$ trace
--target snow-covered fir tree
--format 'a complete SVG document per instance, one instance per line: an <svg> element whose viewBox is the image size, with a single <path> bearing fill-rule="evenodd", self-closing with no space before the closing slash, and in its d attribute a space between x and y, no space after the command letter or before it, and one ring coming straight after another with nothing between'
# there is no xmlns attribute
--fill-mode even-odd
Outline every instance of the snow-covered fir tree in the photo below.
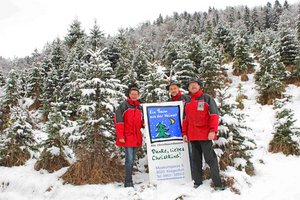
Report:
<svg viewBox="0 0 300 200"><path fill-rule="evenodd" d="M298 81L299 83L300 79L300 48L299 48L297 56L295 62L295 66L294 66L290 76L292 80Z"/></svg>
<svg viewBox="0 0 300 200"><path fill-rule="evenodd" d="M262 12L262 24L263 24L262 28L265 30L271 28L272 14L272 5L269 1L266 5L266 6L263 7Z"/></svg>
<svg viewBox="0 0 300 200"><path fill-rule="evenodd" d="M19 94L22 97L28 97L28 86L29 82L28 84L29 76L29 70L27 69L25 69L18 72L18 78L19 76L17 83Z"/></svg>
<svg viewBox="0 0 300 200"><path fill-rule="evenodd" d="M162 57L161 55L162 60L162 64L165 68L165 72L167 76L172 77L174 73L173 67L173 61L177 59L178 59L178 55L177 50L179 49L179 45L176 41L176 38L175 38L171 36L167 38L166 38L163 45L162 46Z"/></svg>
<svg viewBox="0 0 300 200"><path fill-rule="evenodd" d="M51 110L49 113L48 120L46 124L46 128L45 132L46 132L48 137L41 145L43 149L40 156L37 161L35 165L36 170L44 169L51 173L58 170L62 168L70 165L67 159L66 153L66 144L67 146L66 135L62 134L61 130L68 125L66 119L60 111L60 107L61 107L60 103L51 103Z"/></svg>
<svg viewBox="0 0 300 200"><path fill-rule="evenodd" d="M246 39L242 37L238 37L236 40L235 46L234 49L234 57L233 68L233 72L235 75L239 75L246 74L250 72L253 72L253 60L250 55L250 52L249 45L246 40Z"/></svg>
<svg viewBox="0 0 300 200"><path fill-rule="evenodd" d="M65 61L64 47L62 41L58 38L56 38L53 42L51 46L50 45L49 55L47 55L46 62L43 66L43 86L42 88L43 92L41 97L42 101L42 111L45 119L47 122L48 113L50 112L51 108L51 102L57 102L61 100L62 94L62 90L63 86L67 83L64 77L64 70L66 59Z"/></svg>
<svg viewBox="0 0 300 200"><path fill-rule="evenodd" d="M273 134L274 136L269 145L269 151L274 153L281 152L285 154L286 155L300 155L300 128L295 126L296 119L294 118L294 114L292 110L286 107L286 106L289 101L289 97L288 97L281 99L277 99L274 104L275 104L276 117L276 121L274 125L275 129Z"/></svg>
<svg viewBox="0 0 300 200"><path fill-rule="evenodd" d="M249 10L248 6L245 6L243 18L243 22L247 29L247 31L249 31L250 33L251 29L251 23L250 8Z"/></svg>
<svg viewBox="0 0 300 200"><path fill-rule="evenodd" d="M259 30L260 28L259 18L257 9L255 8L254 7L251 11L251 15L250 26L250 33L252 34L256 32L256 30Z"/></svg>
<svg viewBox="0 0 300 200"><path fill-rule="evenodd" d="M242 113L237 107L237 102L232 101L231 94L228 93L228 86L218 90L217 97L219 104L220 119L219 130L219 138L216 142L217 152L220 152L219 156L221 156L219 161L221 170L225 170L229 166L235 167L238 170L243 171L249 175L254 175L254 169L253 164L250 159L252 156L251 152L256 146L252 138L248 134L250 128L246 124L244 119L245 117Z"/></svg>
<svg viewBox="0 0 300 200"><path fill-rule="evenodd" d="M297 17L296 26L297 40L299 44L300 40L300 3L298 6L298 13Z"/></svg>
<svg viewBox="0 0 300 200"><path fill-rule="evenodd" d="M114 181L120 181L124 178L120 172L121 166L117 159L111 159L115 151L115 146L113 140L114 136L113 121L114 102L113 99L122 96L122 94L116 90L120 85L118 80L114 78L112 69L108 60L103 60L103 52L99 50L95 51L97 52L89 51L90 56L91 54L90 62L85 65L86 71L85 80L81 80L80 88L82 93L81 104L78 109L80 116L77 121L79 125L79 133L72 133L77 140L73 141L76 154L77 160L62 177L67 182L75 184L100 183L106 183ZM110 167L114 165L114 169ZM84 171L86 173L80 173Z"/></svg>
<svg viewBox="0 0 300 200"><path fill-rule="evenodd" d="M166 80L166 74L162 71L157 71L158 66L154 64L154 65L151 66L152 69L149 75L145 76L145 79L141 94L141 99L145 101L146 102L152 103L165 101L169 98L168 95L168 91L166 90L166 86L169 82L168 81L170 80Z"/></svg>
<svg viewBox="0 0 300 200"><path fill-rule="evenodd" d="M289 26L289 22L282 22L279 24L280 38L280 51L281 61L286 65L291 65L295 64L295 59L297 55L297 51L299 47L298 43L296 41L296 37L294 32Z"/></svg>
<svg viewBox="0 0 300 200"><path fill-rule="evenodd" d="M278 0L275 0L272 13L273 13L272 18L272 22L271 26L273 30L277 31L278 29L279 24L280 20L280 17L283 11L283 10L282 6Z"/></svg>
<svg viewBox="0 0 300 200"><path fill-rule="evenodd" d="M84 31L81 26L81 23L76 17L72 22L68 30L67 36L65 38L65 42L68 48L70 49L76 44L78 40L83 38L87 36L86 35Z"/></svg>
<svg viewBox="0 0 300 200"><path fill-rule="evenodd" d="M9 109L11 107L17 106L18 104L18 100L21 99L21 96L19 92L18 83L18 79L19 77L17 71L13 70L11 70L8 75L7 80L6 78L6 83L4 86L5 95L2 100L3 104L3 106L5 109Z"/></svg>
<svg viewBox="0 0 300 200"><path fill-rule="evenodd" d="M213 37L213 29L212 24L210 20L207 20L205 26L204 37L204 41L207 42L211 41Z"/></svg>
<svg viewBox="0 0 300 200"><path fill-rule="evenodd" d="M207 93L215 97L216 95L216 91L217 89L221 89L222 86L224 81L222 76L221 63L221 57L220 53L218 53L217 49L213 48L209 43L208 45L204 47L203 52L204 59L202 60L201 67L197 70L199 71L199 75L204 83L203 87L206 94Z"/></svg>
<svg viewBox="0 0 300 200"><path fill-rule="evenodd" d="M5 84L5 79L3 74L2 73L1 71L0 73L0 87L3 87Z"/></svg>
<svg viewBox="0 0 300 200"><path fill-rule="evenodd" d="M94 21L94 25L92 29L90 29L90 33L88 37L89 48L90 48L94 51L96 51L96 49L100 49L104 48L104 43L105 39L104 34L100 29L100 26L98 24L96 18Z"/></svg>
<svg viewBox="0 0 300 200"><path fill-rule="evenodd" d="M261 53L263 46L268 45L266 46L271 45L269 46L279 43L279 38L276 31L271 30L269 29L263 32L257 31L252 35L249 36L249 44L251 44L251 52L253 52L256 60L257 58L258 60L258 55Z"/></svg>
<svg viewBox="0 0 300 200"><path fill-rule="evenodd" d="M273 99L277 98L281 98L283 92L285 88L285 86L283 82L283 80L285 80L287 76L286 71L284 64L280 61L280 57L278 53L276 53L274 46L264 46L262 51L260 60L261 66L260 70L255 74L255 79L258 86L258 90L259 94L258 101L259 102L264 105L265 104L271 104Z"/></svg>
<svg viewBox="0 0 300 200"><path fill-rule="evenodd" d="M110 54L115 55L116 57L116 63L113 69L117 79L119 79L122 83L126 81L124 77L128 75L129 74L129 70L132 69L131 72L132 74L132 70L135 70L132 65L132 55L131 50L128 43L128 39L126 37L126 31L124 30L120 30L117 37L116 38L113 42L113 46L112 46Z"/></svg>
<svg viewBox="0 0 300 200"><path fill-rule="evenodd" d="M222 57L226 60L231 60L231 59L234 55L234 46L233 39L234 39L230 30L227 26L223 24L219 24L214 33L213 42L213 44L219 47L222 51Z"/></svg>
<svg viewBox="0 0 300 200"><path fill-rule="evenodd" d="M291 73L291 79L296 81L300 81L300 3L298 6L298 13L296 25L297 42L298 46L297 53L297 55L295 59L295 65Z"/></svg>
<svg viewBox="0 0 300 200"><path fill-rule="evenodd" d="M36 109L40 107L41 100L41 96L43 92L42 89L43 84L42 82L41 67L40 68L39 64L36 64L34 68L32 70L29 76L28 85L28 96L33 99L34 99L34 103L32 104L30 109Z"/></svg>
<svg viewBox="0 0 300 200"><path fill-rule="evenodd" d="M31 120L28 111L25 110L17 106L13 106L10 111L10 116L8 122L8 127L3 130L3 134L1 134L0 157L0 165L3 166L8 166L8 167L21 165L25 164L26 161L31 158L32 151L36 150L36 142L34 136L34 131L32 125L30 124Z"/></svg>
<svg viewBox="0 0 300 200"><path fill-rule="evenodd" d="M172 66L172 75L170 78L179 82L183 85L187 85L190 78L194 76L195 74L196 69L194 63L190 58L189 60L189 51L188 53L187 48L185 45L181 45L177 51L177 59L173 61Z"/></svg>
<svg viewBox="0 0 300 200"><path fill-rule="evenodd" d="M200 66L203 59L202 51L203 47L203 42L201 36L193 34L194 35L192 35L185 39L184 44L185 42L185 48L188 52L188 58L194 63L195 69L194 73L195 73L199 72L197 71Z"/></svg>
<svg viewBox="0 0 300 200"><path fill-rule="evenodd" d="M136 78L138 82L142 82L144 81L144 77L148 75L151 70L151 65L150 67L149 63L152 63L154 58L152 50L147 46L145 42L141 42L141 44L137 46L138 47L134 50L133 55L132 65L137 77ZM136 79L131 79L134 80Z"/></svg>

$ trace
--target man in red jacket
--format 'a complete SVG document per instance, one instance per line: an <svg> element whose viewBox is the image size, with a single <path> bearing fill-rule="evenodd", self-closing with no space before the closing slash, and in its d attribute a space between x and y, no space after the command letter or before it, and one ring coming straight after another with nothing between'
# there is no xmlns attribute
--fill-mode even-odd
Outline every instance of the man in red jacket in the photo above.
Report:
<svg viewBox="0 0 300 200"><path fill-rule="evenodd" d="M141 128L143 127L142 110L141 102L139 100L139 91L137 87L129 87L128 97L125 101L121 103L115 113L116 142L116 146L124 147L125 151L125 180L124 187L133 187L132 174L133 165L136 154L137 147L142 147L142 139Z"/></svg>
<svg viewBox="0 0 300 200"><path fill-rule="evenodd" d="M206 162L209 166L212 179L216 190L223 190L224 188L222 185L220 177L219 170L218 160L213 148L212 140L217 138L216 134L218 129L219 118L217 106L213 98L207 94L204 94L201 88L201 82L195 79L189 81L188 89L190 93L191 100L186 103L184 112L185 114L183 122L183 140L186 142L190 141L192 148L192 176L194 180L194 186L195 188L199 187L202 183L202 153Z"/></svg>

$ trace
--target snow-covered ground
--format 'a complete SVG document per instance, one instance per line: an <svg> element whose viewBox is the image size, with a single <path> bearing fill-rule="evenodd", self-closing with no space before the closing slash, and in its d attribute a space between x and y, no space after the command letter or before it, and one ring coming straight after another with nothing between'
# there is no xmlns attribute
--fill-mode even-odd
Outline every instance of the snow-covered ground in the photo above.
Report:
<svg viewBox="0 0 300 200"><path fill-rule="evenodd" d="M157 185L151 185L147 174L141 172L134 175L135 188L124 188L122 183L118 183L103 185L91 185L75 186L64 183L59 177L67 170L65 168L51 174L45 171L35 171L33 166L36 160L29 160L25 166L13 167L9 168L5 167L0 167L0 200L39 200L43 199L72 200L104 200L102 199L135 200L141 199L150 200L168 200L183 199L187 200L200 199L229 200L239 199L252 200L296 200L300 199L299 181L300 179L300 156L286 156L280 153L274 154L268 152L268 144L271 139L275 121L273 107L268 105L262 106L256 103L257 93L254 82L254 75L249 75L249 81L245 82L241 82L239 77L235 77L231 75L231 69L228 74L233 81L229 90L233 100L238 93L237 85L242 84L242 93L248 96L243 102L245 106L244 110L246 123L251 129L249 133L256 143L257 147L253 152L252 162L254 163L255 171L255 176L250 177L229 168L226 173L237 177L237 187L241 193L240 195L234 193L227 189L225 191L215 192L210 186L210 180L204 181L204 185L194 190L192 182L181 185L170 183L161 183ZM294 112L297 126L300 127L300 88L290 84L285 91L292 96L292 102L288 105Z"/></svg>

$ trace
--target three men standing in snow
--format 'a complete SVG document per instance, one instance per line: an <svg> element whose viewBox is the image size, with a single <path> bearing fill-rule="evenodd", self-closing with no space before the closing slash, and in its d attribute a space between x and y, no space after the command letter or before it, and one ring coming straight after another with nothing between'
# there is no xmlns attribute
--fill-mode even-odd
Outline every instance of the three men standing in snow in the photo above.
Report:
<svg viewBox="0 0 300 200"><path fill-rule="evenodd" d="M213 98L207 94L203 93L200 80L191 79L188 84L189 96L181 93L179 84L174 82L169 85L167 89L169 90L171 96L169 101L181 101L185 102L184 117L182 124L182 134L184 142L190 142L192 150L190 151L192 175L194 182L194 188L199 187L202 183L202 155L204 155L205 162L209 165L212 179L216 190L221 190L225 189L222 185L219 170L218 160L213 148L213 144L212 140L217 139L217 134L219 119L217 106ZM142 146L142 135L140 129L143 127L142 108L140 104L139 97L140 93L137 87L130 87L126 101L122 102L116 111L115 116L116 136L116 145L125 148L125 187L133 187L132 174L132 170L137 148Z"/></svg>

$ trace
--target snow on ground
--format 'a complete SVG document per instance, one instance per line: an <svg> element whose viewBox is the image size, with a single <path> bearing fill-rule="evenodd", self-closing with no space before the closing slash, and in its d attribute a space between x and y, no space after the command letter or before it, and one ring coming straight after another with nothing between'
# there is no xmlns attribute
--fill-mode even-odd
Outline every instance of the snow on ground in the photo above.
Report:
<svg viewBox="0 0 300 200"><path fill-rule="evenodd" d="M249 81L245 82L240 82L240 77L232 76L232 70L230 65L228 72L229 76L233 81L229 90L233 100L238 93L237 85L242 84L242 93L248 96L243 102L245 106L244 112L247 126L250 127L249 134L256 144L256 148L253 152L252 162L254 163L255 171L256 175L252 177L246 177L235 170L228 169L225 173L238 177L238 187L241 191L241 195L234 194L229 189L219 192L215 192L210 186L211 180L206 180L201 187L194 189L192 182L181 185L166 182L155 185L149 184L148 174L139 172L134 176L135 188L124 188L122 183L118 183L103 185L91 185L75 186L64 183L59 177L67 170L64 168L51 174L44 170L38 171L34 171L34 166L35 160L29 160L25 166L13 167L9 168L5 167L0 167L0 200L39 200L43 199L68 200L99 200L107 199L112 200L116 199L121 200L136 200L140 199L147 200L168 200L183 199L187 200L202 199L227 200L255 200L296 200L300 199L299 181L300 179L300 157L292 156L286 156L280 153L276 154L272 154L268 152L268 144L271 139L275 121L273 107L267 105L263 106L256 103L257 93L254 82L254 74L249 74ZM289 84L286 93L292 95L292 101L288 106L295 112L295 119L299 119L296 124L300 127L300 88Z"/></svg>

